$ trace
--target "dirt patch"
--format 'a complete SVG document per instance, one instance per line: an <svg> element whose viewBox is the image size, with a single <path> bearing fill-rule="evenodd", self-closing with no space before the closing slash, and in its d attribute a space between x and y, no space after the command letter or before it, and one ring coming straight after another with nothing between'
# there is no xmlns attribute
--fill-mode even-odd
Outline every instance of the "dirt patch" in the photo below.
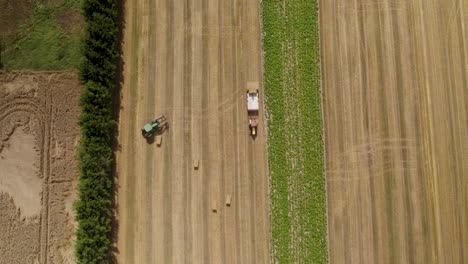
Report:
<svg viewBox="0 0 468 264"><path fill-rule="evenodd" d="M76 10L70 7L64 7L64 8L58 11L56 15L57 17L57 21L63 30L68 33L75 34L82 34L84 29L84 20L80 13Z"/></svg>
<svg viewBox="0 0 468 264"><path fill-rule="evenodd" d="M0 263L4 264L15 263L39 263L39 254L40 248L38 238L40 234L40 218L35 216L34 221L25 221L21 216L12 198L7 193L0 193L0 249Z"/></svg>
<svg viewBox="0 0 468 264"><path fill-rule="evenodd" d="M31 12L31 5L30 1L26 0L0 0L0 39L16 31L19 23L23 21L29 17Z"/></svg>
<svg viewBox="0 0 468 264"><path fill-rule="evenodd" d="M41 192L42 180L38 175L37 167L39 160L39 155L38 151L34 150L35 143L34 136L30 134L26 134L22 129L16 129L7 141L0 142L4 146L0 155L0 192L8 193L13 199L18 209L22 212L21 216L28 217L39 215L41 207Z"/></svg>
<svg viewBox="0 0 468 264"><path fill-rule="evenodd" d="M0 72L0 205L2 214L0 214L0 259L0 263L74 263L73 250L73 235L75 225L70 208L71 201L75 196L75 188L77 183L76 154L79 132L77 124L80 109L79 104L80 87L76 72ZM10 241L9 245L1 245L2 241Z"/></svg>

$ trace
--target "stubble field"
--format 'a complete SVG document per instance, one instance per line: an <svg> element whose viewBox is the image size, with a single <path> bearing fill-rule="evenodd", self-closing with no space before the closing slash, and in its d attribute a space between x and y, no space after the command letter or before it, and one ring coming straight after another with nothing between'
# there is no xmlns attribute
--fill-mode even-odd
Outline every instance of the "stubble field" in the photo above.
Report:
<svg viewBox="0 0 468 264"><path fill-rule="evenodd" d="M468 3L462 0L358 1L333 0L320 2L320 12L326 155L326 166L328 193L328 220L330 263L467 263L466 247L468 243L467 205L468 199L468 139L467 135L468 125L468 38Z"/></svg>
<svg viewBox="0 0 468 264"><path fill-rule="evenodd" d="M118 212L116 256L118 263L269 263L269 235L265 135L261 109L258 136L254 141L249 135L246 102L247 81L260 83L260 98L263 98L261 63L260 18L260 2L247 0L219 1L215 0L173 1L166 0L150 1L127 1L124 7L123 68L117 159ZM140 129L144 124L163 114L168 118L168 129L162 133L162 144L159 148L152 140L148 142L142 137ZM224 204L228 194L232 196L231 207ZM194 160L200 160L198 171L193 168Z"/></svg>

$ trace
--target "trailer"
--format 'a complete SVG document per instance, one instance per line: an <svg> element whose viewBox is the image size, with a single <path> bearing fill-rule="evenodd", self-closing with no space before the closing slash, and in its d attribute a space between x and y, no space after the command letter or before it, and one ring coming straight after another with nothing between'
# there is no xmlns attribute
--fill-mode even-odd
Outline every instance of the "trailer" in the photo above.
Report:
<svg viewBox="0 0 468 264"><path fill-rule="evenodd" d="M258 88L258 83L256 82L248 82L247 88L248 86L247 93L247 111L250 113L255 114L259 111L259 107Z"/></svg>
<svg viewBox="0 0 468 264"><path fill-rule="evenodd" d="M250 135L254 138L257 134L257 128L258 124L257 120L259 109L259 83L257 82L247 82L247 110L249 118L249 125Z"/></svg>

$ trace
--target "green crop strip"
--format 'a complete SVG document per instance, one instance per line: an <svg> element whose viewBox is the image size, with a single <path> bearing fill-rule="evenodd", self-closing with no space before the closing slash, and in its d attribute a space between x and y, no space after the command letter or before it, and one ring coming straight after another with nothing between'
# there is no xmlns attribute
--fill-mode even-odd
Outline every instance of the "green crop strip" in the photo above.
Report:
<svg viewBox="0 0 468 264"><path fill-rule="evenodd" d="M318 19L318 0L263 0L263 21L265 60L265 89L268 130L268 145L271 205L272 263L327 263L325 176L324 171L320 82L320 61Z"/></svg>

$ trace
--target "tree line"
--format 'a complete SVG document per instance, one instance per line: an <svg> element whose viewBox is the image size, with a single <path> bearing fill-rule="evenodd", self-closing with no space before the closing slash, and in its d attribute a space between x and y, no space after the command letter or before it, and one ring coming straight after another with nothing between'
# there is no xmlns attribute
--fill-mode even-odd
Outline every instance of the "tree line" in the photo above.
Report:
<svg viewBox="0 0 468 264"><path fill-rule="evenodd" d="M119 59L118 42L119 25L118 20L118 6L116 0L82 0L82 13L86 23L86 29L83 37L82 52L84 58L79 70L80 79L84 87L80 100L82 110L79 121L81 136L78 154L80 179L78 188L79 198L74 205L78 225L75 252L78 264L84 264L97 263L101 264L110 263L112 208L112 188L113 184L112 175L113 151L112 152L113 130L115 125L112 108L112 95L116 87L116 73Z"/></svg>

